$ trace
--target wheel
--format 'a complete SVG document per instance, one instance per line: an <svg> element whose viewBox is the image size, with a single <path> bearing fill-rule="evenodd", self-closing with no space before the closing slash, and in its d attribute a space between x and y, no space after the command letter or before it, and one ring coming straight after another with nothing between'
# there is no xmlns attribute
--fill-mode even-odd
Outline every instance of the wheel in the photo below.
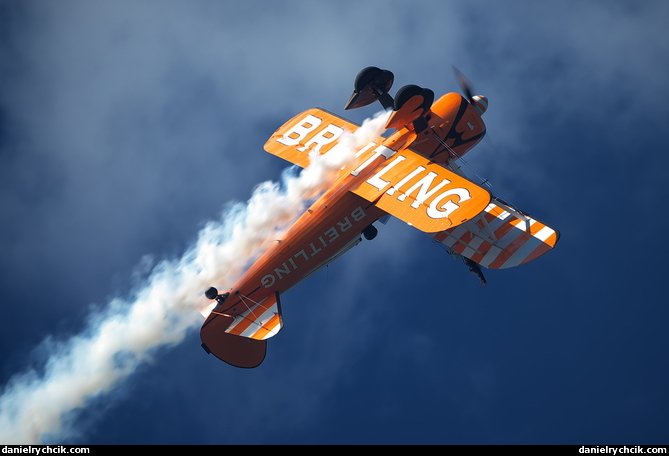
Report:
<svg viewBox="0 0 669 456"><path fill-rule="evenodd" d="M215 287L211 287L205 291L205 296L207 299L214 300L218 295L218 291Z"/></svg>
<svg viewBox="0 0 669 456"><path fill-rule="evenodd" d="M393 73L387 70L383 70L376 67L367 67L359 72L355 80L354 87L354 91L346 104L344 110L356 109L370 104L378 100L386 110L392 106L393 101L388 92L392 86L394 79Z"/></svg>
<svg viewBox="0 0 669 456"><path fill-rule="evenodd" d="M418 107L423 109L423 115L430 108L434 100L434 92L429 89L424 89L416 85L406 85L398 90L394 102L394 110L399 111L408 100L416 96L421 96L420 103Z"/></svg>
<svg viewBox="0 0 669 456"><path fill-rule="evenodd" d="M376 88L384 93L388 92L392 86L394 79L393 73L387 70L382 70L376 67L367 67L359 72L355 79L354 86L355 91L359 92L370 86Z"/></svg>
<svg viewBox="0 0 669 456"><path fill-rule="evenodd" d="M399 89L395 96L394 105L394 110L399 111L406 102L411 98L418 95L422 95L422 88L416 85L406 85Z"/></svg>
<svg viewBox="0 0 669 456"><path fill-rule="evenodd" d="M374 239L377 236L378 232L377 228L372 225L369 225L364 229L362 233L366 239L370 241Z"/></svg>

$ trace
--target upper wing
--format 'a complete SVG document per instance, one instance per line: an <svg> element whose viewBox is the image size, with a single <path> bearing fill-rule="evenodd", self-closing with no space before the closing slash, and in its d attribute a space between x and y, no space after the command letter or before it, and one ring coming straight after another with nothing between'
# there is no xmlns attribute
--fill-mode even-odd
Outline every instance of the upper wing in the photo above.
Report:
<svg viewBox="0 0 669 456"><path fill-rule="evenodd" d="M490 201L490 194L483 188L416 153L403 147L389 144L385 137L373 136L364 140L362 145L358 144L359 149L354 151L357 161L353 168L343 171L355 177L360 176L360 181L351 187L351 191L371 202L386 212L425 232L438 232L469 220L481 212ZM347 134L351 134L359 130L357 125L328 112L314 108L297 115L278 129L265 144L265 150L304 168L310 164L310 156L324 154L334 147Z"/></svg>
<svg viewBox="0 0 669 456"><path fill-rule="evenodd" d="M264 145L265 150L303 168L307 167L310 163L310 156L324 154L337 144L338 140L346 133L354 133L360 126L333 114L317 108L312 108L292 118L279 128L275 132ZM384 138L379 138L377 142L381 142Z"/></svg>
<svg viewBox="0 0 669 456"><path fill-rule="evenodd" d="M487 190L410 150L404 149L397 152L385 150L386 160L353 189L353 192L374 203L377 207L424 232L433 233L457 226L473 218L484 210L490 201L491 195ZM365 166L364 162L352 174ZM381 153L376 149L371 152Z"/></svg>
<svg viewBox="0 0 669 456"><path fill-rule="evenodd" d="M462 225L433 234L434 239L449 247L453 251L485 267L495 269L503 269L526 263L535 259L553 248L559 239L559 232L554 229L519 211L512 208L500 200L494 198L480 215Z"/></svg>

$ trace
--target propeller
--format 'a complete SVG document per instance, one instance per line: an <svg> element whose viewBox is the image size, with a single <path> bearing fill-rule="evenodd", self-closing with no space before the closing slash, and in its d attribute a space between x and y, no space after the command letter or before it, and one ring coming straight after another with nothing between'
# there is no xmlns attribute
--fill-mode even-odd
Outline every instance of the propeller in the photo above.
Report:
<svg viewBox="0 0 669 456"><path fill-rule="evenodd" d="M454 66L453 67L454 72L457 81L460 86L462 91L463 91L464 95L468 102L472 103L473 97L473 85L465 75L459 70Z"/></svg>
<svg viewBox="0 0 669 456"><path fill-rule="evenodd" d="M463 93L465 98L477 111L481 115L486 112L488 105L488 101L485 96L477 95L473 95L473 85L465 75L454 66L453 67L456 79Z"/></svg>

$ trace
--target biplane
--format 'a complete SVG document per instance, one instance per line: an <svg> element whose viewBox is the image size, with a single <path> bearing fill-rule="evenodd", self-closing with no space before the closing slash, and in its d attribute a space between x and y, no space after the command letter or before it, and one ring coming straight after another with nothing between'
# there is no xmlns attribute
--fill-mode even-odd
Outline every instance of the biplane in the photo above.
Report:
<svg viewBox="0 0 669 456"><path fill-rule="evenodd" d="M473 95L470 82L456 70L464 96L457 93L447 93L435 101L434 91L415 85L403 86L393 98L389 93L394 80L393 72L370 66L359 72L345 110L359 108L378 101L389 114L385 134L356 149L353 163L341 169L335 181L284 234L282 239L264 252L229 290L222 292L211 286L204 294L214 305L202 326L200 334L204 350L235 367L252 368L261 364L266 355L267 340L282 329L281 295L358 244L364 238L371 240L378 234L374 222L391 215L426 233L469 267L485 283L481 268L504 269L530 262L553 248L559 239L558 231L496 197L487 189L468 179L460 169L457 161L484 137L486 130L482 117L489 105L486 96ZM328 153L347 134L355 132L359 126L332 113L319 109L310 109L291 118L269 138L264 147L266 151L303 168L308 166L313 156Z"/></svg>

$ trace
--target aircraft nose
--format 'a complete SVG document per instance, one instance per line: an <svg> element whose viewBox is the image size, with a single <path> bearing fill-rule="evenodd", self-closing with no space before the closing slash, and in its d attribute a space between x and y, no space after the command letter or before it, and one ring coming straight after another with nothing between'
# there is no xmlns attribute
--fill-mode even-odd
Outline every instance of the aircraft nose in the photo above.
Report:
<svg viewBox="0 0 669 456"><path fill-rule="evenodd" d="M472 104L476 109L480 115L483 115L486 111L488 107L488 101L487 97L479 95L477 95L472 97Z"/></svg>

